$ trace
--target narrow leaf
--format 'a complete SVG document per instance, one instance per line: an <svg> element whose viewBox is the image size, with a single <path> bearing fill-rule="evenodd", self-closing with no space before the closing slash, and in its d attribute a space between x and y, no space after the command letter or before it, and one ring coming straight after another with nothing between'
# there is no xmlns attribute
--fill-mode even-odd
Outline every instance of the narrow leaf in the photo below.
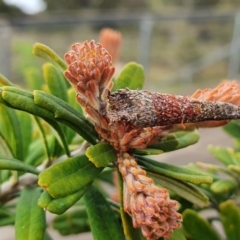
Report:
<svg viewBox="0 0 240 240"><path fill-rule="evenodd" d="M0 157L11 157L9 158L13 157L13 153L10 146L9 145L9 144L6 140L5 142L5 137L4 139L1 133L0 134Z"/></svg>
<svg viewBox="0 0 240 240"><path fill-rule="evenodd" d="M6 169L19 171L28 172L37 175L39 174L39 171L37 169L30 165L18 160L14 159L0 158L0 170Z"/></svg>
<svg viewBox="0 0 240 240"><path fill-rule="evenodd" d="M177 132L168 134L165 138L164 136L159 143L149 146L149 148L158 149L163 151L166 152L172 151L187 147L188 146L196 143L199 139L199 135L197 131L179 131Z"/></svg>
<svg viewBox="0 0 240 240"><path fill-rule="evenodd" d="M96 140L97 136L96 132L94 129L93 125L89 123L81 113L72 108L72 107L62 100L54 96L42 91L34 91L34 101L37 105L50 111L54 113L54 118L60 122L61 122L67 125L78 132L81 136L91 143L96 145Z"/></svg>
<svg viewBox="0 0 240 240"><path fill-rule="evenodd" d="M218 178L216 175L217 172L222 172L231 176L232 176L232 174L230 170L224 166L217 165L213 164L211 164L200 162L196 162L195 164L196 166L204 171L210 172L208 173L213 175L211 176L215 179Z"/></svg>
<svg viewBox="0 0 240 240"><path fill-rule="evenodd" d="M181 229L178 229L174 230L172 235L170 239L171 240L186 240L185 235L184 237L183 230Z"/></svg>
<svg viewBox="0 0 240 240"><path fill-rule="evenodd" d="M235 165L228 165L228 169L229 169L237 173L238 174L240 174L240 167Z"/></svg>
<svg viewBox="0 0 240 240"><path fill-rule="evenodd" d="M220 213L221 221L223 225L227 238L227 239L232 240L239 240L240 238L240 227L239 229L240 223L240 210L238 206L231 200L228 200L228 201L221 203L219 207L220 209Z"/></svg>
<svg viewBox="0 0 240 240"><path fill-rule="evenodd" d="M176 179L183 181L190 182L194 184L207 183L212 183L213 180L212 177L199 171L190 168L177 166L155 161L144 157L138 156L137 155L138 162L139 160L140 165L144 166L149 172L151 172L167 176Z"/></svg>
<svg viewBox="0 0 240 240"><path fill-rule="evenodd" d="M107 166L110 162L114 161L116 158L117 157L116 152L110 144L106 143L99 143L99 144L92 146L89 147L86 151L86 155L93 164L97 167L103 167Z"/></svg>
<svg viewBox="0 0 240 240"><path fill-rule="evenodd" d="M212 184L211 185L210 189L215 193L219 194L223 194L228 193L238 188L238 184L235 180L231 179L221 179L216 181Z"/></svg>
<svg viewBox="0 0 240 240"><path fill-rule="evenodd" d="M11 225L14 225L15 221L15 217L13 214L13 216L1 218L0 221L0 227Z"/></svg>
<svg viewBox="0 0 240 240"><path fill-rule="evenodd" d="M55 102L45 102L42 107L39 106L34 103L32 93L26 91L19 88L13 87L3 87L2 98L7 102L14 108L28 112L34 115L39 116L41 117L51 125L58 133L62 141L64 147L68 155L69 155L69 153L67 141L64 133L61 129L61 128L54 119L55 118L53 113L56 111L58 104L55 103ZM89 123L87 126L87 120L85 120L84 124L82 124L84 129L86 129L85 132L89 131L88 133L89 139L91 136L91 140L93 144L93 138L91 134L92 133L96 134L96 133L91 125L91 129ZM51 105L51 103L55 104L53 105L51 109L52 113L45 109L44 110L45 105ZM76 123L76 128L78 129L78 133L81 128L77 127L78 126ZM80 121L79 119L78 123L78 124L82 123L81 119ZM40 95L39 97L39 101L40 101L42 97ZM74 113L78 114L77 110ZM66 115L70 112L68 112L64 114ZM75 119L78 119L76 116ZM59 98L55 98L55 100L57 99Z"/></svg>
<svg viewBox="0 0 240 240"><path fill-rule="evenodd" d="M53 240L53 238L49 235L47 231L46 230L44 236L43 240Z"/></svg>
<svg viewBox="0 0 240 240"><path fill-rule="evenodd" d="M85 209L75 209L77 210L69 211L59 216L55 217L52 223L52 227L56 230L59 231L61 235L67 235L81 233L90 231L90 226L89 226L87 214Z"/></svg>
<svg viewBox="0 0 240 240"><path fill-rule="evenodd" d="M50 194L46 191L43 192L40 197L38 201L38 205L44 209L52 213L57 214L62 214L75 204L84 194L88 189L89 187L89 185L87 185L79 191L61 198L52 198Z"/></svg>
<svg viewBox="0 0 240 240"><path fill-rule="evenodd" d="M240 121L238 120L234 120L236 121L232 121L228 123L228 124L223 127L224 130L231 136L235 138L240 139Z"/></svg>
<svg viewBox="0 0 240 240"><path fill-rule="evenodd" d="M231 148L227 148L217 147L210 145L208 148L208 149L213 156L222 163L227 166L231 164L234 164L238 161L235 158L234 154L234 150Z"/></svg>
<svg viewBox="0 0 240 240"><path fill-rule="evenodd" d="M114 170L113 168L109 168L107 167L99 174L98 179L99 179L112 185L116 185L114 183Z"/></svg>
<svg viewBox="0 0 240 240"><path fill-rule="evenodd" d="M20 121L17 116L16 112L12 109L6 108L6 113L12 130L13 136L12 146L15 151L14 157L19 159L22 160L24 159L24 140L22 130L19 126L20 125ZM9 128L8 131L10 130Z"/></svg>
<svg viewBox="0 0 240 240"><path fill-rule="evenodd" d="M68 147L68 144L64 133L59 124L55 121L53 113L50 112L45 109L38 106L33 102L33 95L30 93L24 90L13 87L4 87L4 91L2 93L3 97L10 105L13 108L28 112L36 116L40 116L41 117L54 128L59 135L68 156L70 154ZM48 152L49 159L50 159L49 150ZM19 147L20 149L20 145L18 145Z"/></svg>
<svg viewBox="0 0 240 240"><path fill-rule="evenodd" d="M221 240L221 239L214 229L212 227L209 222L208 222L199 215L196 211L189 209L188 209L184 211L183 216L183 225L186 232L195 240Z"/></svg>
<svg viewBox="0 0 240 240"><path fill-rule="evenodd" d="M24 79L27 85L28 89L33 90L41 90L44 82L43 81L42 74L40 69L36 67L29 67L31 68L27 68L24 73L25 78Z"/></svg>
<svg viewBox="0 0 240 240"><path fill-rule="evenodd" d="M94 164L89 161L85 155L80 155L82 156L77 156L56 164L48 168L39 174L39 179L38 184L49 192L50 195L54 198L58 198L66 196L74 193L84 188L94 180L103 169L104 168L96 168Z"/></svg>
<svg viewBox="0 0 240 240"><path fill-rule="evenodd" d="M81 113L82 115L83 113L83 111L79 103L77 102L76 97L76 92L74 88L69 88L68 91L68 104L77 111ZM68 132L67 130L66 134L68 141L68 143L71 143L73 139L76 135L77 131L73 130L72 128L68 127Z"/></svg>
<svg viewBox="0 0 240 240"><path fill-rule="evenodd" d="M70 152L68 143L64 130L61 125L62 124L60 124L54 120L46 118L42 118L57 132L59 139L60 137L60 142L61 142L64 149L68 157L69 155L70 157ZM61 154L61 152L58 153Z"/></svg>
<svg viewBox="0 0 240 240"><path fill-rule="evenodd" d="M20 199L17 205L16 214L15 232L16 236L16 240L42 240L44 236L46 226L45 219L45 214L44 210L37 205L37 202L39 197L42 191L38 188L26 188L22 190L22 191Z"/></svg>
<svg viewBox="0 0 240 240"><path fill-rule="evenodd" d="M209 204L208 197L204 194L195 186L191 184L182 182L165 176L159 175L157 175L153 173L148 172L147 175L153 179L156 184L164 187L171 190L183 198L199 206L200 207L207 207Z"/></svg>
<svg viewBox="0 0 240 240"><path fill-rule="evenodd" d="M1 217L0 220L0 227L10 225L14 225L15 221L15 216L13 215L14 216L5 217Z"/></svg>
<svg viewBox="0 0 240 240"><path fill-rule="evenodd" d="M20 89L20 88L8 86L9 87L4 87L3 86L1 95L4 101L8 104L7 106L24 111L25 111L37 116L51 118L53 119L54 117L53 113L52 113L47 110L36 105L33 100L33 94L24 90Z"/></svg>
<svg viewBox="0 0 240 240"><path fill-rule="evenodd" d="M67 66L65 62L57 53L47 46L43 44L39 43L35 43L33 47L33 53L38 56L43 58L48 61L49 61L62 70L66 70Z"/></svg>
<svg viewBox="0 0 240 240"><path fill-rule="evenodd" d="M121 228L119 223L116 218L114 213L109 204L99 191L93 186L85 193L84 197L87 213L92 232L93 236L95 240L112 240L114 235L114 240L123 240L125 239Z"/></svg>
<svg viewBox="0 0 240 240"><path fill-rule="evenodd" d="M68 102L68 87L67 82L65 78L60 70L50 63L47 63L43 65L43 69L44 77L50 91L50 93L66 102ZM70 143L75 134L70 128L65 125L62 125L62 127L66 136L66 143ZM66 150L66 146L65 144L65 148Z"/></svg>
<svg viewBox="0 0 240 240"><path fill-rule="evenodd" d="M132 90L141 89L142 89L144 83L145 77L144 70L142 66L134 62L129 62L131 63L126 64L116 81L115 84L114 88L115 90L120 89L128 88Z"/></svg>
<svg viewBox="0 0 240 240"><path fill-rule="evenodd" d="M45 148L48 158L49 163L51 160L51 155L49 147L46 136L44 129L39 119L39 118L36 117L34 118L40 131L41 135L40 135L42 139L43 143L43 144L45 147Z"/></svg>
<svg viewBox="0 0 240 240"><path fill-rule="evenodd" d="M138 149L134 150L134 154L141 155L158 155L164 153L164 151L159 149L152 148L148 148L148 147L144 149Z"/></svg>
<svg viewBox="0 0 240 240"><path fill-rule="evenodd" d="M22 142L24 158L23 160L25 160L26 157L28 152L29 147L32 141L32 132L33 134L32 123L31 115L22 111L16 111L17 115L20 122L18 128L20 128L22 133Z"/></svg>
<svg viewBox="0 0 240 240"><path fill-rule="evenodd" d="M28 154L24 162L35 167L41 164L47 158L45 145L43 143L43 139L41 138L37 138L36 140L32 141L31 145L30 143ZM50 151L54 149L55 145L55 138L53 135L49 135L48 137L47 135L47 140ZM53 154L51 151L50 155L52 156Z"/></svg>
<svg viewBox="0 0 240 240"><path fill-rule="evenodd" d="M11 170L1 170L0 173L0 179L1 183L2 183L6 181L10 178L11 174Z"/></svg>
<svg viewBox="0 0 240 240"><path fill-rule="evenodd" d="M54 111L55 111L54 107L57 107L56 104L51 108L52 113L49 111L45 109L44 105L43 103L43 107L39 106L35 104L33 98L33 94L19 88L13 87L4 87L3 89L2 96L5 101L10 104L13 108L25 111L37 116L41 117L47 122L57 131L65 149L67 154L70 155L70 153L68 147L68 143L65 135L61 127L55 120ZM85 128L90 131L88 126L84 125ZM95 132L92 127L91 131L95 133ZM39 96L39 99L41 99L41 96ZM59 98L55 98L55 100L57 99ZM47 104L51 104L51 102Z"/></svg>
<svg viewBox="0 0 240 240"><path fill-rule="evenodd" d="M14 84L8 79L0 73L0 86L14 86Z"/></svg>
<svg viewBox="0 0 240 240"><path fill-rule="evenodd" d="M52 94L61 99L67 102L68 102L67 87L67 83L62 73L55 66L50 63L47 63L43 65L43 72L45 80L51 93Z"/></svg>

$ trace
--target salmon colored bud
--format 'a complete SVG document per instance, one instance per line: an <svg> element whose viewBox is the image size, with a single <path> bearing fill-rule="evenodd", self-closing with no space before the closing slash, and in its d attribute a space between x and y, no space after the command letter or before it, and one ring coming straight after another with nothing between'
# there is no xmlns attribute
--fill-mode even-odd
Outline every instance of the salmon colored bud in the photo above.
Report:
<svg viewBox="0 0 240 240"><path fill-rule="evenodd" d="M86 99L90 99L88 105L92 105L90 106L99 111L100 102L107 100L101 98L106 96L106 91L109 92L112 86L111 81L114 72L114 68L112 65L112 58L110 54L99 44L97 44L93 41L87 42L87 41L82 44L77 43L72 46L70 51L65 54L65 59L68 65L68 67L65 73L66 78L68 79L78 92L80 94L85 96ZM84 99L84 97L80 98Z"/></svg>
<svg viewBox="0 0 240 240"><path fill-rule="evenodd" d="M133 156L132 156L127 153L123 153L118 155L118 167L123 177L124 183L124 209L132 218L134 228L141 228L142 234L149 240L154 240L162 237L166 240L170 238L173 231L174 230L180 227L180 223L182 220L182 215L177 212L178 208L178 203L175 201L170 199L168 191L166 189L158 187L154 185L153 180L146 176L146 172L141 170Z"/></svg>
<svg viewBox="0 0 240 240"><path fill-rule="evenodd" d="M120 49L122 41L122 37L120 32L114 30L109 28L105 28L101 30L99 38L99 42L104 46L111 55L112 56L112 60L115 64L116 63L119 57Z"/></svg>

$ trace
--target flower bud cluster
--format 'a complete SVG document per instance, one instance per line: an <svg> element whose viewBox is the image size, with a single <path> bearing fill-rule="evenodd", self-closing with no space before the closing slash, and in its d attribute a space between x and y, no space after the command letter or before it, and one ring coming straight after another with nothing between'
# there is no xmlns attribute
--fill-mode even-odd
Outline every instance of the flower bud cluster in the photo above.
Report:
<svg viewBox="0 0 240 240"><path fill-rule="evenodd" d="M198 90L193 94L190 96L193 98L201 100L217 102L224 102L231 103L235 105L240 107L240 84L236 81L225 81L221 83L218 86L213 89L210 89Z"/></svg>
<svg viewBox="0 0 240 240"><path fill-rule="evenodd" d="M69 66L65 73L65 75L75 88L77 92L77 100L85 109L85 110L93 121L96 129L102 138L108 141L117 151L126 151L132 148L137 148L144 149L148 144L155 143L159 138L162 132L161 127L136 128L124 122L118 122L110 123L107 113L107 96L113 86L113 82L111 80L114 70L112 63L110 54L99 44L95 44L94 40L81 44L77 43L72 46L70 51L65 54L65 59Z"/></svg>
<svg viewBox="0 0 240 240"><path fill-rule="evenodd" d="M78 93L77 98L80 104L84 107L88 105L95 110L98 111L100 110L101 102L106 102L107 96L113 85L111 79L114 73L115 69L112 65L112 59L110 54L99 44L97 44L93 41L87 42L87 41L82 44L78 43L72 45L71 50L65 54L65 59L68 64L68 68L65 72L65 75L75 88Z"/></svg>
<svg viewBox="0 0 240 240"><path fill-rule="evenodd" d="M213 89L202 89L204 90L199 89L194 93L190 97L193 98L200 100L216 102L224 102L233 104L239 107L240 107L240 84L236 81L225 81L221 83L218 86ZM220 121L209 121L203 122L196 124L189 124L191 128L192 127L217 127L222 126L227 124L228 122L227 120L224 120Z"/></svg>
<svg viewBox="0 0 240 240"><path fill-rule="evenodd" d="M99 37L99 41L103 47L105 47L109 53L112 57L112 62L115 63L118 61L122 39L121 33L112 29L108 28L103 28L100 33Z"/></svg>
<svg viewBox="0 0 240 240"><path fill-rule="evenodd" d="M181 214L177 213L178 203L170 199L167 190L154 185L153 180L146 176L146 172L139 167L135 159L126 152L131 149L145 149L148 145L156 143L168 130L159 126L141 128L132 125L125 121L111 121L108 115L107 106L107 99L113 84L111 80L114 72L110 55L102 46L91 41L80 44L74 44L69 52L65 54L65 59L68 64L68 68L65 72L65 76L71 83L77 91L77 100L84 108L94 123L96 130L103 139L111 144L119 152L117 163L119 169L124 179L124 209L132 216L134 228L140 227L144 236L151 240L161 237L169 239L173 230L180 226L181 218Z"/></svg>
<svg viewBox="0 0 240 240"><path fill-rule="evenodd" d="M125 152L129 150L130 149L144 149L149 145L157 143L159 140L165 133L164 129L160 127L158 127L136 128L130 125L129 125L125 122L117 122L111 123L108 125L108 129L104 128L105 124L103 125L103 121L102 119L102 124L98 126L96 124L95 128L98 133L106 140L118 151ZM105 120L104 122L109 122L109 120Z"/></svg>
<svg viewBox="0 0 240 240"><path fill-rule="evenodd" d="M162 237L165 239L169 239L174 229L178 229L182 220L182 215L177 212L178 208L178 202L170 199L168 192L166 189L158 187L154 184L152 179L146 176L146 172L139 167L134 157L127 153L123 153L118 155L118 167L123 177L124 181L124 192L123 196L124 204L124 210L129 213L132 217L133 225L135 228L140 227L143 235L149 240L153 240Z"/></svg>

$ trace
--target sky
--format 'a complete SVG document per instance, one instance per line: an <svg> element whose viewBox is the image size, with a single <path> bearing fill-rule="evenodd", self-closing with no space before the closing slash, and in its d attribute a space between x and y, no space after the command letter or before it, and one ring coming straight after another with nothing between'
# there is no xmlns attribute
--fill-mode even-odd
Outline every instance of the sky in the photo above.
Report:
<svg viewBox="0 0 240 240"><path fill-rule="evenodd" d="M46 5L44 1L42 0L3 0L4 2L5 3L9 5L14 5L21 9L25 14L35 14L42 11L46 8Z"/></svg>

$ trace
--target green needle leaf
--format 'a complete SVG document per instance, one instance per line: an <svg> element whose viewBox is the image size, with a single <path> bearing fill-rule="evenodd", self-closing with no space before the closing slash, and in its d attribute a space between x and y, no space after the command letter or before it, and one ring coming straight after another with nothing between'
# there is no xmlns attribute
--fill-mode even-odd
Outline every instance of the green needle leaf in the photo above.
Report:
<svg viewBox="0 0 240 240"><path fill-rule="evenodd" d="M158 155L164 153L164 151L160 149L150 148L146 147L148 148L142 149L138 149L134 150L134 154L141 155Z"/></svg>
<svg viewBox="0 0 240 240"><path fill-rule="evenodd" d="M22 190L22 192L19 201L17 205L16 214L16 219L15 228L16 240L42 240L44 236L45 232L46 225L45 218L45 214L44 210L37 205L37 202L39 197L42 191L38 188L26 188Z"/></svg>
<svg viewBox="0 0 240 240"><path fill-rule="evenodd" d="M30 145L32 141L33 129L32 124L33 126L33 122L30 114L27 113L22 111L16 111L19 123L20 123L18 127L19 128L21 129L22 135L22 139L23 151L22 149L24 156L24 160L23 158L24 162L28 154L28 150Z"/></svg>
<svg viewBox="0 0 240 240"><path fill-rule="evenodd" d="M15 221L15 216L13 215L14 216L5 217L1 217L0 222L0 227L10 225L14 225Z"/></svg>
<svg viewBox="0 0 240 240"><path fill-rule="evenodd" d="M6 169L20 171L28 172L33 174L38 175L39 173L39 171L37 169L30 165L18 160L14 159L12 159L0 158L0 170Z"/></svg>
<svg viewBox="0 0 240 240"><path fill-rule="evenodd" d="M49 61L62 70L66 70L67 66L67 65L63 59L53 50L47 46L43 44L39 43L35 43L33 47L33 54L37 55L37 56L41 57L46 60Z"/></svg>
<svg viewBox="0 0 240 240"><path fill-rule="evenodd" d="M87 214L85 209L76 209L72 211L69 211L59 216L55 217L52 223L52 227L60 232L61 235L67 235L81 233L90 231L90 226L89 226Z"/></svg>
<svg viewBox="0 0 240 240"><path fill-rule="evenodd" d="M29 147L29 151L27 156L24 162L35 167L39 165L44 161L47 159L46 150L45 146L42 141L44 139L38 138L36 140L32 141L32 142ZM48 137L47 135L47 140L49 147L49 149L53 149L55 145L55 138L53 135L49 135ZM53 155L51 152L51 156Z"/></svg>
<svg viewBox="0 0 240 240"><path fill-rule="evenodd" d="M127 64L126 64L116 81L115 80L114 90L128 88L134 90L138 89L142 89L144 83L145 77L144 70L142 66L143 65L138 64L135 62L131 62Z"/></svg>
<svg viewBox="0 0 240 240"><path fill-rule="evenodd" d="M50 162L51 158L50 150L48 144L45 132L44 133L44 129L40 121L36 116L35 118L35 122L36 120L37 125L39 128L41 135L41 137L43 141L45 147L49 162Z"/></svg>
<svg viewBox="0 0 240 240"><path fill-rule="evenodd" d="M14 108L17 109L28 112L36 116L40 116L41 117L53 127L58 133L62 141L66 151L68 155L70 154L68 148L67 142L64 135L63 131L60 126L54 119L54 117L53 113L52 113L47 110L36 105L33 100L33 97L32 93L26 91L19 88L13 87L3 87L2 96L4 100ZM19 151L23 151L23 147L21 147L21 144L17 144ZM20 137L15 137L15 139L19 141L24 142ZM19 124L17 124L17 126L18 131L22 128L18 128ZM12 109L8 109L9 112ZM15 122L16 120L13 116L13 120L15 119Z"/></svg>
<svg viewBox="0 0 240 240"><path fill-rule="evenodd" d="M65 133L62 127L59 123L54 120L46 118L42 118L51 126L52 126L53 130L54 128L56 132L57 132L59 137L60 137L62 144L62 145L64 148L67 155L68 156L72 155L70 153L70 152L68 144Z"/></svg>
<svg viewBox="0 0 240 240"><path fill-rule="evenodd" d="M230 148L215 147L215 146L210 145L208 148L208 149L213 156L219 161L225 165L227 166L231 164L240 165L240 162L236 159L234 149Z"/></svg>
<svg viewBox="0 0 240 240"><path fill-rule="evenodd" d="M116 152L110 144L106 143L99 143L99 144L92 146L89 147L86 151L86 155L93 164L97 167L103 167L107 166L110 162L114 161L116 158L117 157Z"/></svg>
<svg viewBox="0 0 240 240"><path fill-rule="evenodd" d="M212 177L199 171L190 168L177 166L172 165L165 163L155 161L141 156L137 156L137 157L139 164L145 167L147 171L167 176L176 179L183 181L190 182L194 184L207 183L212 183L213 180Z"/></svg>
<svg viewBox="0 0 240 240"><path fill-rule="evenodd" d="M97 135L95 130L93 126L85 118L81 113L72 108L72 107L62 100L54 96L43 91L39 91L37 90L35 91L34 92L34 102L39 106L48 110L49 111L54 113L54 118L60 122L64 123L77 132L84 138L92 144L96 144Z"/></svg>
<svg viewBox="0 0 240 240"><path fill-rule="evenodd" d="M43 86L44 82L42 77L42 73L40 69L36 67L30 67L25 70L25 75L24 73L25 78L24 79L26 84L28 88L28 89L33 90L41 90Z"/></svg>
<svg viewBox="0 0 240 240"><path fill-rule="evenodd" d="M220 209L220 213L221 221L223 225L227 238L227 239L232 240L239 240L240 238L240 227L239 229L240 223L240 210L238 206L231 200L227 200L226 202L221 203L219 207Z"/></svg>
<svg viewBox="0 0 240 240"><path fill-rule="evenodd" d="M4 76L0 73L0 86L14 86L14 84Z"/></svg>
<svg viewBox="0 0 240 240"><path fill-rule="evenodd" d="M148 172L147 175L153 179L156 184L164 187L171 190L183 198L203 208L203 207L207 207L209 204L208 197L201 192L197 187L191 184L182 182L168 177Z"/></svg>
<svg viewBox="0 0 240 240"><path fill-rule="evenodd" d="M236 180L230 179L221 179L216 181L212 184L211 185L210 189L215 193L219 194L223 194L228 193L238 188L238 182L237 184Z"/></svg>
<svg viewBox="0 0 240 240"><path fill-rule="evenodd" d="M240 174L240 167L235 165L228 165L228 169L229 169L237 173L238 174Z"/></svg>
<svg viewBox="0 0 240 240"><path fill-rule="evenodd" d="M1 141L0 149L1 147L1 152L0 156L8 157L13 158L11 157L15 156L15 140L13 136L12 127L9 120L9 115L7 114L7 110L12 110L10 109L9 109L5 106L2 104L0 104L0 110L1 114L0 121L0 137Z"/></svg>
<svg viewBox="0 0 240 240"><path fill-rule="evenodd" d="M9 108L5 108L6 113L8 118L9 123L11 127L13 135L13 139L12 146L15 151L14 157L20 160L23 160L24 158L24 139L23 135L22 130L19 126L20 124L20 120L14 110Z"/></svg>
<svg viewBox="0 0 240 240"><path fill-rule="evenodd" d="M43 65L43 72L45 80L51 93L52 94L57 97L65 101L66 102L68 102L67 87L67 83L62 73L55 66L50 63L47 63Z"/></svg>
<svg viewBox="0 0 240 240"><path fill-rule="evenodd" d="M33 94L22 89L15 87L9 86L5 86L7 87L2 87L2 91L1 95L3 100L6 102L8 107L10 107L24 111L25 111L37 116L49 118L54 119L54 117L53 113L52 113L47 110L36 105L33 100Z"/></svg>
<svg viewBox="0 0 240 240"><path fill-rule="evenodd" d="M84 198L86 208L89 221L94 239L97 240L112 240L114 237L114 240L124 240L125 238L119 223L114 213L109 204L100 192L93 186L85 193Z"/></svg>
<svg viewBox="0 0 240 240"><path fill-rule="evenodd" d="M164 151L162 152L167 152L176 150L187 147L188 146L196 143L199 139L199 135L197 131L179 131L177 132L168 134L165 138L164 136L159 143L149 146L150 149L156 149ZM148 151L149 153L148 147L145 151L147 152L145 153L144 153L144 149L140 151L141 154L149 154ZM136 154L139 154L138 150L137 149Z"/></svg>
<svg viewBox="0 0 240 240"><path fill-rule="evenodd" d="M13 153L10 145L7 139L5 138L1 132L0 130L0 154L1 152L0 156L3 157L3 156L8 158L12 158L13 157ZM1 112L1 108L0 110Z"/></svg>

